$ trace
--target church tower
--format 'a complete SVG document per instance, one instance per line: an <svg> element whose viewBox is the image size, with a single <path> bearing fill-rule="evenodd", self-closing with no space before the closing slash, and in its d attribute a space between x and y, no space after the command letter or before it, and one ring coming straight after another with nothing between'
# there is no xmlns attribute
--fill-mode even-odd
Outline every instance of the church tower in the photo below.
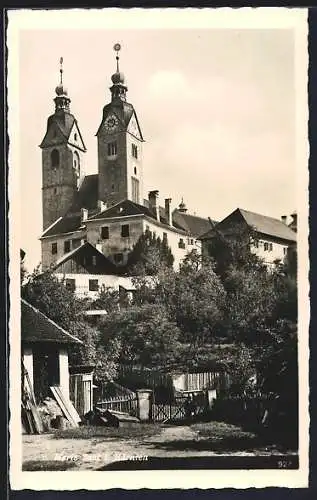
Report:
<svg viewBox="0 0 317 500"><path fill-rule="evenodd" d="M112 84L110 88L111 96L111 102L104 107L102 120L96 135L98 144L99 199L110 206L124 199L128 199L143 205L143 176L142 153L143 138L134 107L126 101L127 88L124 75L119 69L119 52L121 48L120 44L115 44L114 49L116 53L116 72L111 76Z"/></svg>
<svg viewBox="0 0 317 500"><path fill-rule="evenodd" d="M50 226L55 220L64 215L71 206L84 176L83 160L83 156L86 150L76 119L70 112L70 100L67 90L63 84L63 57L60 60L60 82L55 91L56 95L54 99L55 105L55 113L48 118L47 125L47 130L43 140L39 147L42 149L42 196L43 218L43 230Z"/></svg>

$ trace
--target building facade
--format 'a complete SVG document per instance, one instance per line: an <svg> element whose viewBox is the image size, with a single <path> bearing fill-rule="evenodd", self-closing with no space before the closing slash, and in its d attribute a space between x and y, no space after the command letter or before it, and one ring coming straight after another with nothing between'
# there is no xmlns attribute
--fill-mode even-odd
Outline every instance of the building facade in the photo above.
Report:
<svg viewBox="0 0 317 500"><path fill-rule="evenodd" d="M216 234L216 232L220 232L223 237L230 237L231 231L238 227L244 228L248 228L253 231L254 237L250 241L250 250L254 253L262 260L265 265L272 266L278 261L282 263L286 262L290 248L296 247L296 234L294 230L286 224L286 220L283 215L280 220L238 208L228 216L217 224L205 234L200 237L202 244L202 251L204 255L209 255L209 246Z"/></svg>

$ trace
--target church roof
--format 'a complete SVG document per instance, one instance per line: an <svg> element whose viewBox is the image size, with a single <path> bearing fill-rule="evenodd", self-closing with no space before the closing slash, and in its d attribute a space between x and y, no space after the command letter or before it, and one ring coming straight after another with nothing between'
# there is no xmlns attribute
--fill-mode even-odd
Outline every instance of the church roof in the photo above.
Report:
<svg viewBox="0 0 317 500"><path fill-rule="evenodd" d="M98 174L92 174L84 177L84 178L79 190L76 195L74 202L69 211L69 213L80 212L81 208L85 208L89 210L93 210L97 208L98 192Z"/></svg>
<svg viewBox="0 0 317 500"><path fill-rule="evenodd" d="M68 344L83 343L78 338L72 335L62 328L36 308L23 299L21 299L21 338L22 342L51 342L61 344Z"/></svg>
<svg viewBox="0 0 317 500"><path fill-rule="evenodd" d="M65 254L54 264L54 270L58 273L58 269L61 265L70 260L73 260L81 266L90 274L116 274L118 270L116 265L114 264L91 244L87 242L82 245ZM94 265L92 257L95 256L96 260Z"/></svg>
<svg viewBox="0 0 317 500"><path fill-rule="evenodd" d="M126 199L122 201L111 207L107 208L98 214L97 214L89 219L94 219L92 220L123 216L136 215L146 215L152 218L156 218L154 214L148 207L135 203L130 200ZM162 223L167 222L163 218Z"/></svg>
<svg viewBox="0 0 317 500"><path fill-rule="evenodd" d="M134 113L138 124L139 125L137 117L133 105L125 101L119 100L115 100L104 106L103 111L103 118L101 123L96 134L97 136L104 121L110 112L114 112L121 122L124 127L128 126ZM141 140L143 140L142 132L139 126L141 136Z"/></svg>
<svg viewBox="0 0 317 500"><path fill-rule="evenodd" d="M66 112L56 112L49 117L47 121L47 130L43 140L39 147L43 148L55 144L61 143L61 137L57 135L56 137L52 137L51 131L52 129L52 125L55 124L62 135L62 138L68 140L70 136L71 131L73 127L74 123L76 124L80 135L81 135L79 129L77 121L74 116L70 113ZM86 150L83 140L81 136L81 140Z"/></svg>
<svg viewBox="0 0 317 500"><path fill-rule="evenodd" d="M80 230L81 226L81 215L76 213L75 214L69 213L63 217L58 219L55 224L53 224L44 234L43 232L42 238L60 234L71 233Z"/></svg>
<svg viewBox="0 0 317 500"><path fill-rule="evenodd" d="M160 207L160 221L157 221L154 213L149 206L141 205L130 200L127 199L120 202L113 206L108 208L97 214L89 218L89 220L95 220L116 217L120 217L136 215L143 215L148 217L159 223L167 226L171 229L184 231L184 229L176 223L175 225L171 226L169 225L165 216L165 211L163 207Z"/></svg>
<svg viewBox="0 0 317 500"><path fill-rule="evenodd" d="M42 237L44 237L62 234L78 231L81 227L81 208L87 208L91 214L94 214L97 209L98 191L98 174L86 175L83 181L72 205L66 214L62 217L56 220L56 222L52 224L50 228L43 233Z"/></svg>
<svg viewBox="0 0 317 500"><path fill-rule="evenodd" d="M203 234L210 229L211 225L208 219L193 215L182 212L176 209L174 210L172 215L173 219L173 223L177 223L178 226L187 231L192 235L197 238Z"/></svg>
<svg viewBox="0 0 317 500"><path fill-rule="evenodd" d="M296 233L285 224L282 220L238 208L228 216L217 224L218 228L224 227L235 221L243 221L251 228L252 228L259 233L269 236L290 241L296 241ZM202 240L208 239L214 235L214 229L209 229L211 230L201 236Z"/></svg>

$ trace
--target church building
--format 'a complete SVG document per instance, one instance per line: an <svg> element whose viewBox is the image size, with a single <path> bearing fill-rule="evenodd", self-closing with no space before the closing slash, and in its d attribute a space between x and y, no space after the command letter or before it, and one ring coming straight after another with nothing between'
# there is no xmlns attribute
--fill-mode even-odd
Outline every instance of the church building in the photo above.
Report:
<svg viewBox="0 0 317 500"><path fill-rule="evenodd" d="M124 266L133 247L143 233L148 230L166 241L172 250L176 270L187 253L196 248L200 253L201 243L198 238L212 227L208 219L188 214L183 199L177 209L171 210L171 198L165 198L161 204L158 190L150 191L144 200L143 183L146 167L143 161L144 140L140 122L133 105L127 101L127 87L124 75L119 68L119 58L120 44L113 47L116 52L116 71L111 77L110 102L105 105L102 111L101 121L96 133L98 152L98 174L85 175L85 159L86 149L79 125L70 108L71 100L63 82L63 61L61 57L60 82L55 91L55 112L48 118L46 133L40 145L42 152L42 174L43 232L41 238L43 270L56 266L60 262L71 260L74 250L88 243L90 251L92 246L107 259L112 274ZM78 266L76 272L88 273L84 267Z"/></svg>

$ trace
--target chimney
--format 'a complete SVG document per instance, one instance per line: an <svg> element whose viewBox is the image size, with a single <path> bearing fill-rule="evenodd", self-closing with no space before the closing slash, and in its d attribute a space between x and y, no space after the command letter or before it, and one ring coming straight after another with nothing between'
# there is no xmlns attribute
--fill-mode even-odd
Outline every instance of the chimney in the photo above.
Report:
<svg viewBox="0 0 317 500"><path fill-rule="evenodd" d="M81 221L82 223L88 219L88 210L84 208L82 208L81 211Z"/></svg>
<svg viewBox="0 0 317 500"><path fill-rule="evenodd" d="M98 200L97 204L98 212L101 212L107 208L107 204L101 200Z"/></svg>
<svg viewBox="0 0 317 500"><path fill-rule="evenodd" d="M291 224L292 229L296 232L297 232L297 213L295 212L291 214L291 216L293 219L292 223Z"/></svg>
<svg viewBox="0 0 317 500"><path fill-rule="evenodd" d="M150 191L148 196L150 208L153 212L155 216L156 220L160 221L159 205L158 203L159 191L157 190L153 190L155 191Z"/></svg>
<svg viewBox="0 0 317 500"><path fill-rule="evenodd" d="M165 215L168 225L172 225L172 221L171 204L171 200L172 199L168 198L166 199L165 200Z"/></svg>
<svg viewBox="0 0 317 500"><path fill-rule="evenodd" d="M281 215L281 219L284 224L287 224L287 216L283 215L282 217Z"/></svg>

